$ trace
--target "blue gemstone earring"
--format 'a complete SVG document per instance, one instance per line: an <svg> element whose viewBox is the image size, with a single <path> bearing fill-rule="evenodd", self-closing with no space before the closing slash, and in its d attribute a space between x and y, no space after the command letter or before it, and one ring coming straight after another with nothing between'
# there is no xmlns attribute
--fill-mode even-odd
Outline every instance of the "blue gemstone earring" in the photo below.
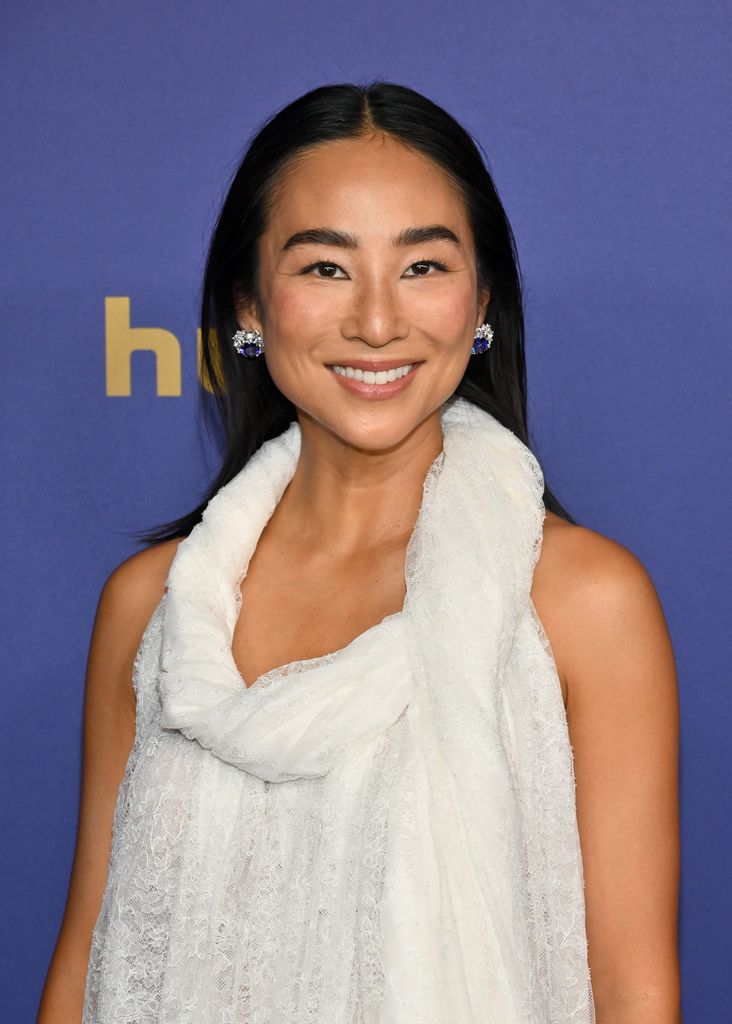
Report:
<svg viewBox="0 0 732 1024"><path fill-rule="evenodd" d="M232 339L234 347L239 355L251 358L262 355L263 349L263 340L262 335L255 329L250 330L237 330Z"/></svg>
<svg viewBox="0 0 732 1024"><path fill-rule="evenodd" d="M490 348L494 333L490 325L484 322L477 330L475 336L474 343L471 350L471 354L480 354Z"/></svg>

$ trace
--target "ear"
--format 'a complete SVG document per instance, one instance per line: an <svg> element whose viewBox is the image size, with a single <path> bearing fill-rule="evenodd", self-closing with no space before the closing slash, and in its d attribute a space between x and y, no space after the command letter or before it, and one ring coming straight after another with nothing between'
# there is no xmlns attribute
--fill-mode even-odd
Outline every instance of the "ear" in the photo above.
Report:
<svg viewBox="0 0 732 1024"><path fill-rule="evenodd" d="M236 312L238 325L240 329L252 330L253 329L263 333L262 322L261 317L258 310L256 301L251 297L242 295L235 287L234 294L234 307Z"/></svg>
<svg viewBox="0 0 732 1024"><path fill-rule="evenodd" d="M491 297L491 293L490 288L487 286L479 290L476 317L476 329L482 324L484 323L487 316L487 312Z"/></svg>

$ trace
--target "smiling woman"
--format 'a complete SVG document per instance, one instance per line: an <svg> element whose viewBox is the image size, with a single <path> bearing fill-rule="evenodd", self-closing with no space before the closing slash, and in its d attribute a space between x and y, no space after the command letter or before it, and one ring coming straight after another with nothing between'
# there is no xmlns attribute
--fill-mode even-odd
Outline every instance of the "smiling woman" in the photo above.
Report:
<svg viewBox="0 0 732 1024"><path fill-rule="evenodd" d="M326 428L339 442L364 451L382 451L400 444L417 428L413 442L434 459L442 445L434 412L457 389L471 354L465 338L472 339L485 316L490 294L487 282L478 283L474 240L465 205L452 181L434 161L391 137L371 133L311 148L282 171L277 196L260 242L257 296L242 297L238 310L239 324L257 330L265 341L267 370L276 386L300 411L305 430ZM372 374L395 367L411 368L397 381L357 380L356 369ZM352 394L362 399L355 417ZM333 366L342 366L346 372L335 376ZM399 402L384 402L399 393Z"/></svg>
<svg viewBox="0 0 732 1024"><path fill-rule="evenodd" d="M671 646L654 587L636 557L612 541L577 525L549 490L528 441L520 276L510 226L476 145L451 115L408 87L377 84L323 86L282 109L253 138L229 189L211 241L202 295L203 358L228 438L221 469L201 507L146 536L150 546L115 569L100 597L87 674L82 811L69 898L41 1006L39 1024L120 1024L124 1021L332 1024L673 1024L679 1019L676 939L677 841L677 697Z"/></svg>

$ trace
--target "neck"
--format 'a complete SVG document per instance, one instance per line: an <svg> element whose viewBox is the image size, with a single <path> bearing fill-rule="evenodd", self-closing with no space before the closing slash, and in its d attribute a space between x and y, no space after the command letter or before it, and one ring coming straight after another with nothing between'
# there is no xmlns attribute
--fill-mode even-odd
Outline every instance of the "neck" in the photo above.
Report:
<svg viewBox="0 0 732 1024"><path fill-rule="evenodd" d="M346 556L409 539L421 505L424 480L430 466L444 446L439 409L416 427L406 438L389 449L376 451L355 448L302 413L299 417L301 432L301 451L296 470L273 516L297 546L325 548L336 556Z"/></svg>

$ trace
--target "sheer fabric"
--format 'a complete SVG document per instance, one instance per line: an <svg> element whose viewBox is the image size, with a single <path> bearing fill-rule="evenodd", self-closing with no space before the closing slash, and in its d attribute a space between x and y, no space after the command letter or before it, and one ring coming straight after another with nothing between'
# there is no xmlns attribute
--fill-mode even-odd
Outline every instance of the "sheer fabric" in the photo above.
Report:
<svg viewBox="0 0 732 1024"><path fill-rule="evenodd" d="M444 447L426 475L421 511L407 550L407 594L403 610L369 629L339 652L274 669L245 690L230 649L240 605L239 587L259 537L295 470L301 444L298 423L264 446L208 506L203 521L178 548L164 597L149 624L136 659L137 731L115 810L109 876L92 942L83 1024L485 1024L593 1024L594 1015L586 949L582 868L575 812L572 754L556 668L528 592L541 543L543 478L534 456L508 429L463 399L452 399L443 410Z"/></svg>

